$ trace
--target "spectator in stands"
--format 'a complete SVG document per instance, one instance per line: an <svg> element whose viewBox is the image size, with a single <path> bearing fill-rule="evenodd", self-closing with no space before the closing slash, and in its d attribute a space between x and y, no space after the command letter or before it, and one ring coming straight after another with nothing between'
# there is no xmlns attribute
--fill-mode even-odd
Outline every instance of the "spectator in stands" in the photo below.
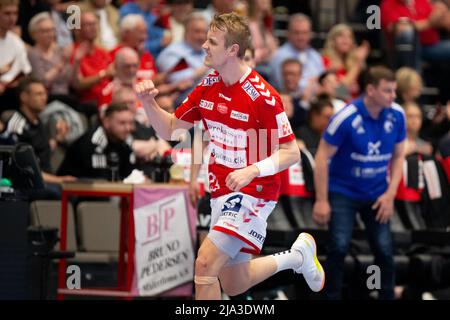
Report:
<svg viewBox="0 0 450 320"><path fill-rule="evenodd" d="M248 0L248 14L249 26L252 37L252 45L255 51L255 57L256 65L264 65L269 63L275 52L278 47L278 40L273 36L272 15L272 0Z"/></svg>
<svg viewBox="0 0 450 320"><path fill-rule="evenodd" d="M358 212L364 222L370 244L375 256L375 264L381 268L381 282L380 299L394 299L395 271L390 220L394 212L394 200L401 177L404 160L404 149L406 132L405 117L402 108L394 103L396 86L394 73L385 67L374 67L369 69L366 80L365 96L357 99L333 116L320 142L315 159L316 164L314 175L316 199L313 209L313 219L320 224L329 224L330 237L326 265L327 275L326 294L329 299L340 299L344 270L344 260L349 248L356 212ZM387 182L388 164L390 175L389 183Z"/></svg>
<svg viewBox="0 0 450 320"><path fill-rule="evenodd" d="M83 12L80 19L81 25L72 54L71 61L74 65L74 81L75 87L80 93L80 101L84 103L91 103L96 104L98 98L103 90L111 80L115 73L114 66L112 63L109 53L103 49L95 45L95 40L97 36L97 32L98 20L95 14L91 12Z"/></svg>
<svg viewBox="0 0 450 320"><path fill-rule="evenodd" d="M51 157L51 151L49 142L51 138L56 139L63 139L66 132L63 128L59 128L54 137L50 137L40 120L39 116L45 108L47 104L47 92L43 83L38 80L30 78L26 78L21 81L18 90L20 102L20 109L12 113L5 124L5 130L2 134L3 138L10 136L15 143L26 143L32 146L38 159L45 184L60 184L64 182L76 180L71 176L54 176L50 161ZM48 195L59 196L54 186L50 186Z"/></svg>
<svg viewBox="0 0 450 320"><path fill-rule="evenodd" d="M48 11L50 7L46 1L24 0L19 1L19 6L17 26L19 32L18 34L24 42L28 45L32 45L34 44L28 29L29 23L34 16L42 12Z"/></svg>
<svg viewBox="0 0 450 320"><path fill-rule="evenodd" d="M339 94L338 86L339 88L339 83L335 72L331 71L326 71L320 75L318 81L317 96L324 94L328 96L330 100L333 105L334 113L336 113L342 109L346 104L343 100L338 98L336 94Z"/></svg>
<svg viewBox="0 0 450 320"><path fill-rule="evenodd" d="M303 14L294 14L289 18L288 33L288 41L279 48L275 54L271 62L270 67L272 78L272 84L278 88L283 88L281 66L284 60L291 58L298 59L302 65L302 76L299 84L301 93L306 89L307 85L311 83L311 79L317 78L324 70L324 67L322 59L319 53L314 49L310 47L310 41L312 36L311 27L311 21L309 17Z"/></svg>
<svg viewBox="0 0 450 320"><path fill-rule="evenodd" d="M153 11L158 4L158 0L137 0L134 2L129 2L124 4L120 9L120 18L123 19L126 15L131 14L139 14L143 16L145 20L147 27L148 34L148 38L145 43L145 49L151 52L151 54L155 57L171 42L171 38L170 31L162 28L155 24L158 18Z"/></svg>
<svg viewBox="0 0 450 320"><path fill-rule="evenodd" d="M68 27L67 21L67 7L73 4L70 2L61 3L61 0L44 0L49 6L48 11L52 18L55 26L56 38L57 43L61 48L65 48L73 44L73 39L72 34Z"/></svg>
<svg viewBox="0 0 450 320"><path fill-rule="evenodd" d="M23 42L16 34L11 31L17 22L18 14L18 5L19 1L15 0L0 0L0 113L6 109L17 108L19 102L15 94L14 89L17 85L19 80L23 75L28 75L31 71L31 67L27 57L25 46Z"/></svg>
<svg viewBox="0 0 450 320"><path fill-rule="evenodd" d="M117 51L124 47L129 47L134 49L139 54L140 60L140 64L137 73L138 81L149 79L153 81L157 85L162 84L165 80L165 74L158 73L153 55L145 48L145 42L148 37L147 27L144 18L138 14L129 14L122 19L120 23L120 37L121 41L116 48L111 51L112 58L114 59Z"/></svg>
<svg viewBox="0 0 450 320"><path fill-rule="evenodd" d="M28 53L28 57L32 67L32 76L43 82L49 95L49 101L58 100L62 101L71 106L76 107L77 102L73 97L69 97L69 87L72 76L73 69L69 62L70 56L69 48L62 48L58 46L56 42L54 22L48 12L41 12L31 19L28 27L30 35L35 42L34 46L29 48Z"/></svg>
<svg viewBox="0 0 450 320"><path fill-rule="evenodd" d="M444 169L446 173L448 183L450 183L450 131L440 139L438 146L439 155L442 159L442 164Z"/></svg>
<svg viewBox="0 0 450 320"><path fill-rule="evenodd" d="M250 68L254 69L256 65L255 56L255 52L253 48L247 48L244 55L244 61Z"/></svg>
<svg viewBox="0 0 450 320"><path fill-rule="evenodd" d="M423 83L422 78L418 72L411 68L407 67L402 67L396 71L397 91L397 99L400 104L416 102L421 95L423 87Z"/></svg>
<svg viewBox="0 0 450 320"><path fill-rule="evenodd" d="M432 142L433 146L437 146L439 141L445 135L450 131L450 100L444 105L438 105L436 109L436 114L432 120L431 125L426 128L424 135Z"/></svg>
<svg viewBox="0 0 450 320"><path fill-rule="evenodd" d="M396 49L396 53L397 57L396 61L397 67L408 66L420 71L421 69L421 59L431 62L441 61L444 62L450 60L450 40L446 40L440 39L439 30L443 28L448 30L449 20L449 10L446 4L440 1L437 1L433 3L429 0L415 0L411 1L403 0L383 0L381 3L381 21L382 27L387 34L389 40L393 42ZM412 49L405 50L408 46ZM415 33L418 32L418 40Z"/></svg>
<svg viewBox="0 0 450 320"><path fill-rule="evenodd" d="M142 120L141 113L138 111L141 111L145 117L145 112L138 102L136 94L133 87L123 86L114 91L113 96L112 104L126 104L133 113L135 118L134 129L132 133L134 140L132 144L132 148L134 153L140 162L142 164L153 159L157 155L162 156L166 151L170 149L170 145L165 140L158 138L153 128L148 125L147 118L144 123ZM158 101L162 103L162 100Z"/></svg>
<svg viewBox="0 0 450 320"><path fill-rule="evenodd" d="M126 104L111 104L106 110L101 125L88 132L81 137L70 146L58 171L59 174L69 174L78 177L96 178L113 180L126 178L132 171L135 167L136 160L132 148L133 139L131 134L134 129L134 114Z"/></svg>
<svg viewBox="0 0 450 320"><path fill-rule="evenodd" d="M281 66L282 74L282 81L283 85L282 90L285 93L290 95L291 97L296 98L300 97L301 95L299 84L301 80L302 72L302 65L300 61L293 58L284 60Z"/></svg>
<svg viewBox="0 0 450 320"><path fill-rule="evenodd" d="M209 69L203 63L206 54L202 47L203 43L206 41L206 37L208 26L204 17L201 13L193 12L185 19L185 34L183 42L173 43L161 52L156 61L158 69L162 72L167 74L168 84L175 85L179 88L179 95L174 97L176 105L180 104L191 90L193 86L197 84L207 73Z"/></svg>
<svg viewBox="0 0 450 320"><path fill-rule="evenodd" d="M117 45L118 41L119 27L119 13L117 9L111 4L106 0L85 0L79 4L81 11L85 12L89 11L94 13L98 16L99 22L99 29L96 40L95 39L95 44L107 50L113 49Z"/></svg>
<svg viewBox="0 0 450 320"><path fill-rule="evenodd" d="M172 37L172 43L183 41L184 37L185 28L184 24L184 20L193 10L193 0L168 0L166 2L169 8L169 12L168 23L171 33Z"/></svg>
<svg viewBox="0 0 450 320"><path fill-rule="evenodd" d="M325 130L333 113L333 106L330 100L325 97L321 97L311 103L311 107L308 114L308 123L302 126L294 132L297 138L297 142L300 149L306 148L314 157L319 146L319 143L323 133Z"/></svg>
<svg viewBox="0 0 450 320"><path fill-rule="evenodd" d="M140 110L146 116L144 111L137 98L134 88L127 87L123 87L114 92L112 103L115 104L126 103L135 116L134 129L132 133L134 139L132 147L135 155L142 164L153 159L156 155L163 156L166 151L170 149L170 145L165 140L158 137L155 131L148 123L146 118L144 123L140 117ZM163 102L162 100L158 100L158 102Z"/></svg>
<svg viewBox="0 0 450 320"><path fill-rule="evenodd" d="M177 92L181 92L192 85L190 80L171 84L167 83L167 73L158 71L153 55L149 51L145 49L145 42L148 36L147 29L144 18L138 14L129 14L122 19L120 27L121 39L121 43L116 48L111 51L111 55L113 59L118 50L119 50L125 46L132 48L138 52L140 59L140 64L137 73L137 81L149 79L153 81L157 87L161 95L166 95L166 98L176 98Z"/></svg>
<svg viewBox="0 0 450 320"><path fill-rule="evenodd" d="M113 92L117 90L122 87L126 87L133 88L136 83L137 79L137 73L139 65L139 57L137 53L134 49L127 47L123 47L116 53L114 63L115 75L112 81L103 89L98 98L98 104L100 115L104 115L103 114L107 107L112 101Z"/></svg>
<svg viewBox="0 0 450 320"><path fill-rule="evenodd" d="M343 89L348 92L348 96L355 98L359 93L358 79L365 66L370 49L369 42L365 41L359 46L356 45L352 29L347 24L337 24L328 33L323 52L323 59L326 70L327 69L335 72L339 82Z"/></svg>
<svg viewBox="0 0 450 320"><path fill-rule="evenodd" d="M159 70L168 74L168 82L173 83L183 80L191 80L193 85L197 83L208 72L209 68L205 67L203 63L206 54L202 47L203 43L206 41L206 37L208 26L203 15L199 13L192 13L185 19L185 32L184 41L177 43L173 43L163 50L156 60L157 66Z"/></svg>
<svg viewBox="0 0 450 320"><path fill-rule="evenodd" d="M422 126L422 112L420 108L416 103L412 102L404 103L404 107L406 118L406 127L407 137L405 145L405 150L406 155L418 153L431 156L433 154L433 150L432 145L428 142L424 140L419 137L420 130Z"/></svg>
<svg viewBox="0 0 450 320"><path fill-rule="evenodd" d="M286 60L281 64L282 72L283 89L281 92L288 95L285 100L290 98L290 103L292 106L292 116L287 118L290 120L291 126L294 131L307 122L307 114L310 107L310 102L313 86L308 86L303 93L300 92L299 85L302 75L302 66L299 60L292 58Z"/></svg>

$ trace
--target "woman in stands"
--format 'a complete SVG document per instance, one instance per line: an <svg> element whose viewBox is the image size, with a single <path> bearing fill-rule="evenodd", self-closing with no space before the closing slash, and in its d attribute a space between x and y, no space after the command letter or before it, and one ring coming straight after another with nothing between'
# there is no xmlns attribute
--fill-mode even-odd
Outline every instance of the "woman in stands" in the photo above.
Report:
<svg viewBox="0 0 450 320"><path fill-rule="evenodd" d="M358 96L360 89L358 83L358 79L365 66L367 57L371 48L369 44L366 40L359 46L357 46L352 29L347 24L338 24L331 29L327 36L322 56L325 68L335 72L341 85L340 89L346 93L350 98Z"/></svg>
<svg viewBox="0 0 450 320"><path fill-rule="evenodd" d="M407 67L402 67L396 71L397 91L397 99L400 104L404 105L407 103L411 103L416 102L419 97L421 96L423 87L423 83L422 78L419 73L415 70L411 68Z"/></svg>
<svg viewBox="0 0 450 320"><path fill-rule="evenodd" d="M252 45L255 51L255 61L257 65L268 63L278 47L278 40L273 36L272 15L272 0L248 0L248 12L249 26L252 38Z"/></svg>
<svg viewBox="0 0 450 320"><path fill-rule="evenodd" d="M430 156L433 154L433 149L431 143L428 142L419 137L419 133L422 126L422 112L420 108L415 102L409 102L403 105L405 112L406 117L407 133L407 137L405 147L406 151L406 155L417 153Z"/></svg>
<svg viewBox="0 0 450 320"><path fill-rule="evenodd" d="M49 94L49 101L56 100L60 100L73 107L77 104L75 97L69 97L69 87L72 74L72 67L68 62L69 52L57 45L56 40L55 26L53 20L48 12L43 12L36 15L31 19L28 27L30 35L36 44L28 50L28 55L30 63L32 67L32 75L43 82Z"/></svg>

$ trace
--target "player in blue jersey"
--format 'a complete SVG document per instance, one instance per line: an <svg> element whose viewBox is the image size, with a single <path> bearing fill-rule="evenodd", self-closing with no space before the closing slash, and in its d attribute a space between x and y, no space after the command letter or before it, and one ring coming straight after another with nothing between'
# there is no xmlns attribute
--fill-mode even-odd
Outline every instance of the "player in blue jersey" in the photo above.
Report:
<svg viewBox="0 0 450 320"><path fill-rule="evenodd" d="M326 294L329 299L340 299L344 266L344 260L349 248L356 213L359 213L365 225L370 245L375 257L375 264L381 268L381 282L380 299L394 299L395 272L391 234L389 221L394 212L394 199L401 176L404 158L405 118L402 108L394 103L396 88L395 76L391 70L381 66L369 69L367 73L365 93L362 97L353 101L333 116L321 140L316 156L315 180L316 192L316 199L313 209L313 219L321 224L329 224L330 236L326 268L329 277L326 287Z"/></svg>

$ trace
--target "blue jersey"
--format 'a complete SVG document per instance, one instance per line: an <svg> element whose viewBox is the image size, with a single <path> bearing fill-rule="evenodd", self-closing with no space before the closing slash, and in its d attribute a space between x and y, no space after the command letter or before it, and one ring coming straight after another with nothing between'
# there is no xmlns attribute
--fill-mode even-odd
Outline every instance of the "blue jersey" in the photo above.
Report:
<svg viewBox="0 0 450 320"><path fill-rule="evenodd" d="M377 119L373 119L369 114L361 97L345 107L332 117L323 136L324 140L331 145L338 147L336 154L332 157L329 167L329 191L339 193L358 200L374 200L387 190L388 182L388 167L396 145L404 140L406 135L405 116L402 108L397 104L384 108Z"/></svg>

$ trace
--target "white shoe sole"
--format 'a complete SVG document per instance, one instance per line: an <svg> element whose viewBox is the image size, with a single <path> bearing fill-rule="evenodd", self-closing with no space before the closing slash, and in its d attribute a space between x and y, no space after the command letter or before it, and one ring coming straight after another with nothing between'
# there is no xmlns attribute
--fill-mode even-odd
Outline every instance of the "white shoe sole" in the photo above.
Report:
<svg viewBox="0 0 450 320"><path fill-rule="evenodd" d="M313 252L313 255L314 263L319 273L322 273L323 275L322 281L319 289L315 290L314 289L310 287L311 291L318 292L322 290L324 286L325 282L325 273L323 268L319 261L318 262L317 255L316 244L314 239L310 234L306 233L301 233L297 239L296 241L297 241L301 238L306 244ZM300 248L295 247L294 248L295 244L294 242L293 248L301 252Z"/></svg>

